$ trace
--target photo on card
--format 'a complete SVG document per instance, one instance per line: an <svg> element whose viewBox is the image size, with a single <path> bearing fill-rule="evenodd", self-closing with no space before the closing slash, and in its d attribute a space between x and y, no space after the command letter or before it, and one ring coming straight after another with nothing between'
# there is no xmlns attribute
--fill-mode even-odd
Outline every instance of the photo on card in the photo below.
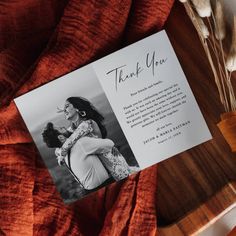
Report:
<svg viewBox="0 0 236 236"><path fill-rule="evenodd" d="M40 88L34 90L24 96L22 100L20 96L16 101L17 106L20 107L21 113L34 141L65 203L70 203L85 196L90 193L110 183L126 178L131 174L139 170L139 166L108 101L91 66L87 66L79 70L72 72Z"/></svg>

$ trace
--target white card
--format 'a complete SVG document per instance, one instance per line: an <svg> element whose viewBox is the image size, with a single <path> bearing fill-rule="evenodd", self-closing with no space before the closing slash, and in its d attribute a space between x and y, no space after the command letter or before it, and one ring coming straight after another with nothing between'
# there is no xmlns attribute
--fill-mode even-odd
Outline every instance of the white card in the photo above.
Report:
<svg viewBox="0 0 236 236"><path fill-rule="evenodd" d="M58 188L62 195L65 202L71 202L101 187L111 179L119 180L127 176L125 168L129 168L129 174L157 163L202 143L212 138L210 133L167 36L165 30L153 35L64 76L15 99L16 104ZM63 126L75 136L75 130L82 123L89 120L94 120L89 115L90 111L85 106L72 104L73 117L68 117L65 104L69 97L83 97L105 118L102 123L107 131L106 140L99 135L100 130L93 127L93 134L89 133L76 139L71 147L66 147L67 152L62 166L59 165L53 148L48 148L42 138L42 133L49 121L55 126ZM118 165L111 161L114 156L109 158L104 153L106 144L110 139L119 150ZM69 180L72 176L80 186L80 192L78 185L68 190L61 182ZM91 151L96 143L103 152L97 153ZM65 112L57 113L57 106ZM109 163L107 167L104 161L105 157ZM93 155L94 161L88 164ZM88 146L88 140L92 141ZM68 194L71 190L73 195ZM67 163L70 158L71 163ZM68 149L70 153L68 158Z"/></svg>

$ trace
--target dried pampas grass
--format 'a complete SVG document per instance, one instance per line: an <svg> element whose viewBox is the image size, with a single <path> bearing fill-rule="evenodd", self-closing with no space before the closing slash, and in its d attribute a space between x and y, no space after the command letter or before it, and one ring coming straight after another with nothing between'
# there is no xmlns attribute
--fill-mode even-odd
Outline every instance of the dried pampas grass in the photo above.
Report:
<svg viewBox="0 0 236 236"><path fill-rule="evenodd" d="M210 16L212 11L211 7L210 0L191 0L193 5L200 17L208 17Z"/></svg>
<svg viewBox="0 0 236 236"><path fill-rule="evenodd" d="M229 54L227 58L226 65L227 69L231 72L236 71L236 16L234 16L234 20L232 36L232 41L230 50Z"/></svg>
<svg viewBox="0 0 236 236"><path fill-rule="evenodd" d="M232 111L236 111L236 105L235 92L233 88L231 80L232 72L236 70L236 18L234 15L234 22L232 32L232 41L230 49L227 58L225 52L228 51L224 45L227 40L224 40L231 34L227 34L224 13L223 1L219 0L212 0L212 2L209 0L195 0L187 1L179 0L184 3L185 9L198 33L200 39L211 67L219 94L222 103L226 112ZM214 10L212 12L212 5Z"/></svg>
<svg viewBox="0 0 236 236"><path fill-rule="evenodd" d="M229 53L226 64L227 69L231 72L235 71L236 69L236 51L234 47L234 50Z"/></svg>
<svg viewBox="0 0 236 236"><path fill-rule="evenodd" d="M222 3L218 0L216 1L215 10L213 17L215 16L215 35L216 39L221 40L223 40L225 37L226 33L225 22L223 10Z"/></svg>
<svg viewBox="0 0 236 236"><path fill-rule="evenodd" d="M197 16L196 17L196 21L198 22L200 30L201 30L202 34L205 39L209 37L209 31L207 27L202 19L203 18L201 18Z"/></svg>

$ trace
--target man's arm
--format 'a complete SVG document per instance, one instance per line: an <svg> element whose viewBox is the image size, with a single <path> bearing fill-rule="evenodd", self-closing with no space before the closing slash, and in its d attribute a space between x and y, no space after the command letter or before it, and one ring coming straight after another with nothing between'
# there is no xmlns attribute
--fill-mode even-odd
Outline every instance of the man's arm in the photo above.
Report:
<svg viewBox="0 0 236 236"><path fill-rule="evenodd" d="M114 142L113 141L109 139L105 139L89 137L82 137L80 141L82 145L84 150L87 155L92 154L102 154L111 151L114 146Z"/></svg>

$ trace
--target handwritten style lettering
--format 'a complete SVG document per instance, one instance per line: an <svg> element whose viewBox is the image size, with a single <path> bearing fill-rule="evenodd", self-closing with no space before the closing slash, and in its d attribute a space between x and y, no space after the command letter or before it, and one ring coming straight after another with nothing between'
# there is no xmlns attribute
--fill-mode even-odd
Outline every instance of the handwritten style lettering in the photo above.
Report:
<svg viewBox="0 0 236 236"><path fill-rule="evenodd" d="M156 57L155 50L154 52L150 54L148 53L146 54L145 59L145 65L146 66L142 67L139 62L136 62L136 67L135 71L133 71L129 72L125 71L126 64L121 66L119 66L107 72L106 74L113 74L113 78L115 79L115 86L116 92L118 89L118 85L121 83L123 83L130 79L136 78L137 79L141 73L142 72L146 69L151 70L153 76L154 78L157 67L162 65L166 63L167 59L168 58L164 58L158 59Z"/></svg>
<svg viewBox="0 0 236 236"><path fill-rule="evenodd" d="M144 70L140 66L138 61L136 64L136 70L135 72L131 72L124 74L124 72L123 68L127 66L125 65L121 66L111 70L112 71L107 72L107 74L111 74L109 73L115 72L115 82L116 92L118 88L118 84L126 81L127 80L131 78L136 78L134 77L138 78L140 73Z"/></svg>
<svg viewBox="0 0 236 236"><path fill-rule="evenodd" d="M146 64L147 68L151 68L152 72L152 75L155 76L155 69L156 67L161 65L165 63L167 59L168 58L157 60L156 61L155 54L155 50L152 54L151 58L150 60L149 53L147 54L146 59Z"/></svg>

